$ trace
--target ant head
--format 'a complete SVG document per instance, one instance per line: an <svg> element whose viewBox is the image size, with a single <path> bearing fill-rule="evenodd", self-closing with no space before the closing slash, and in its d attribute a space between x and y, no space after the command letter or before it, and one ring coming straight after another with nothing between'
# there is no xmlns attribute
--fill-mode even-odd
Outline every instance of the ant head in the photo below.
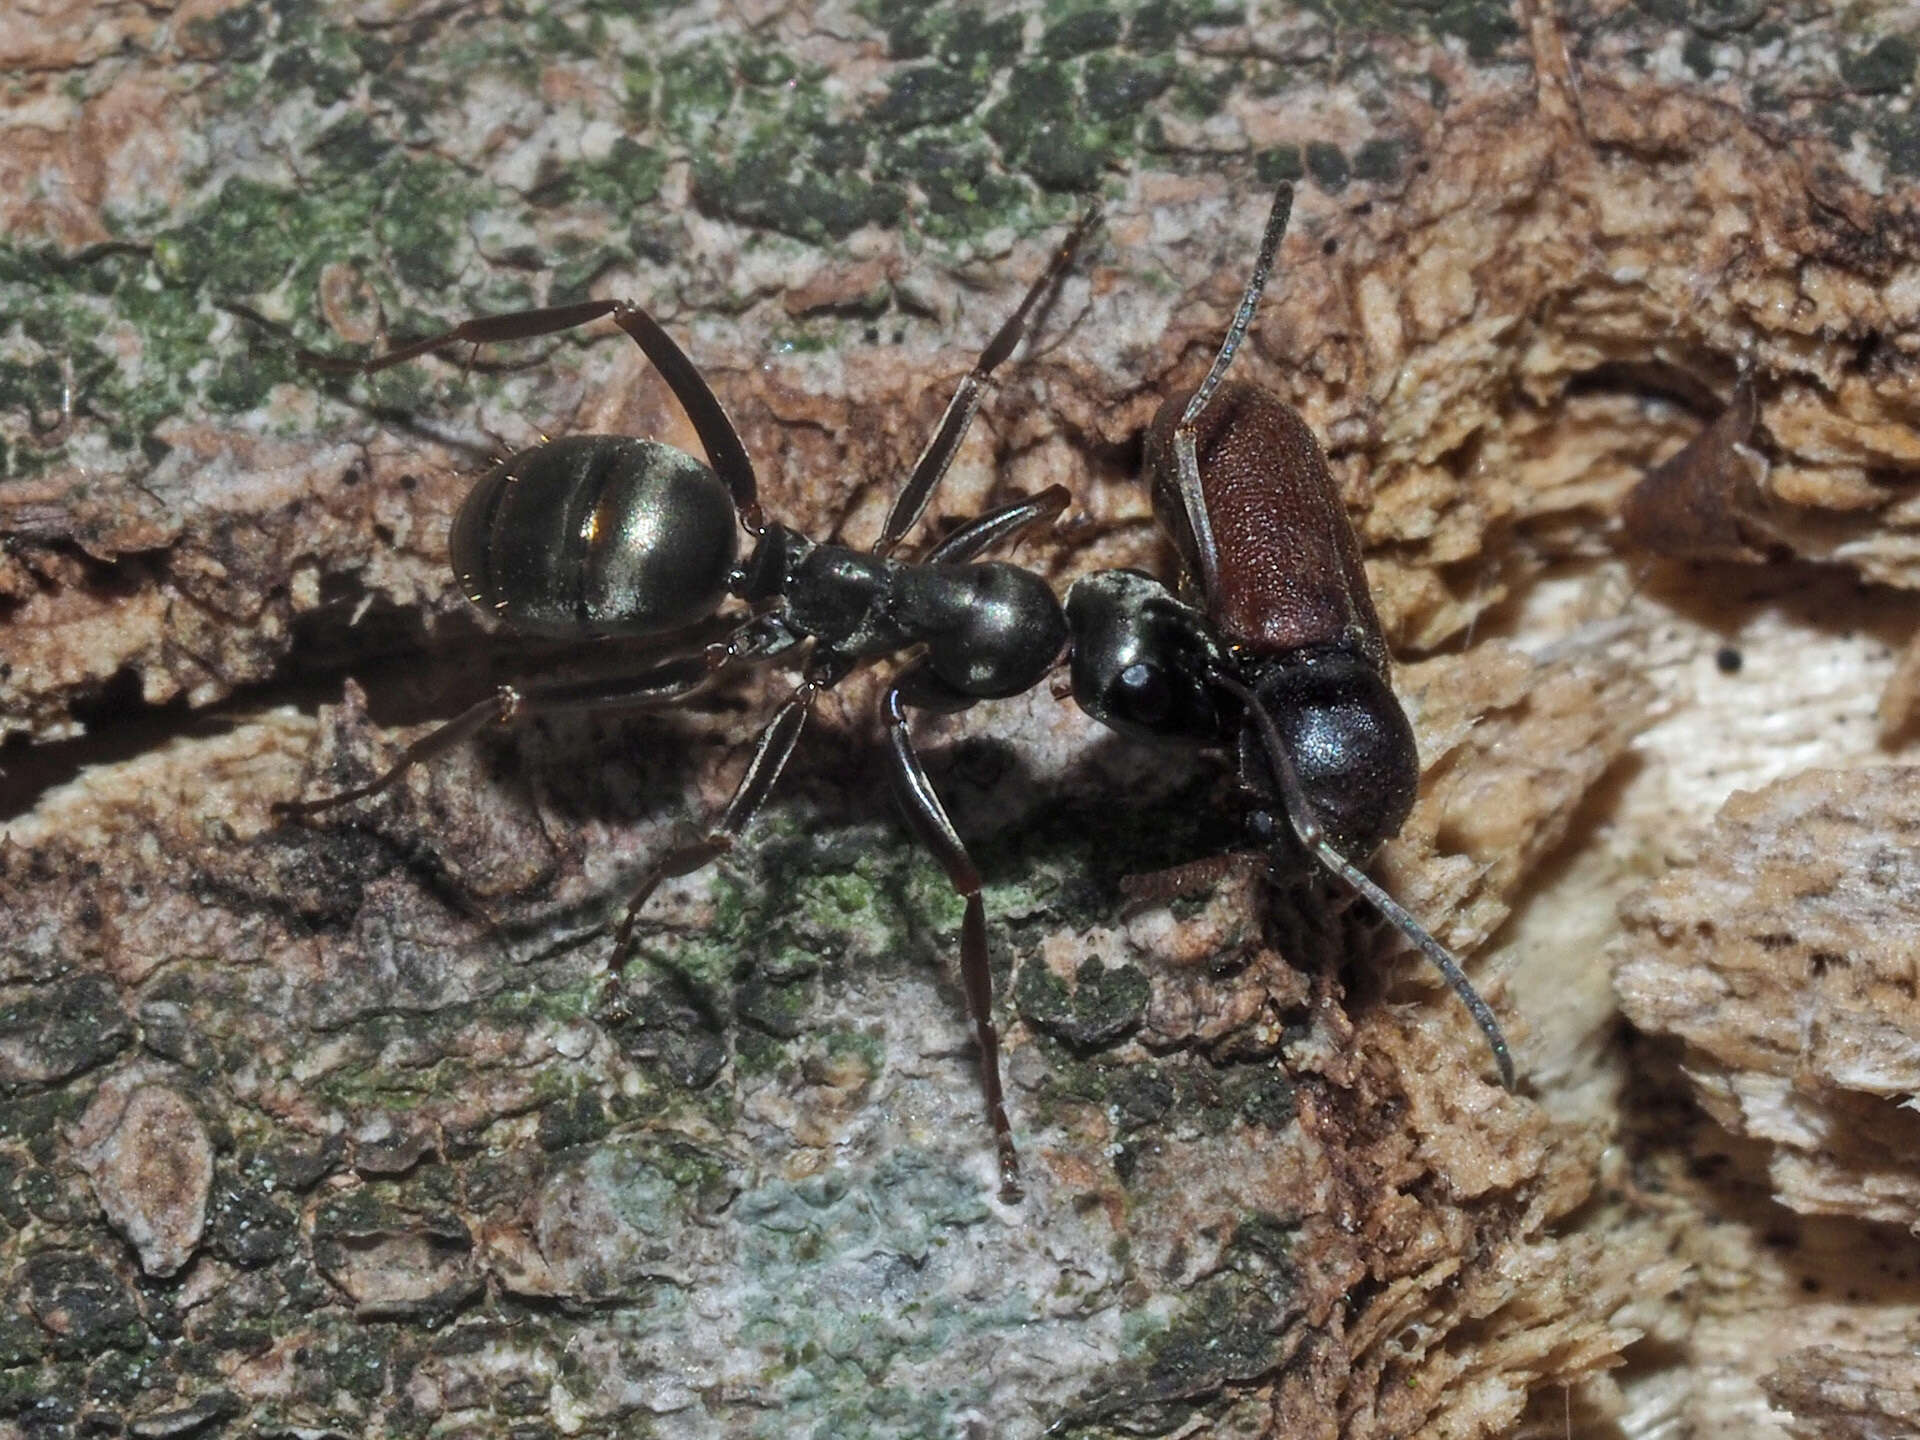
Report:
<svg viewBox="0 0 1920 1440"><path fill-rule="evenodd" d="M1122 733L1218 744L1228 735L1207 674L1221 663L1218 646L1203 613L1177 599L1161 582L1136 570L1115 570L1087 575L1070 586L1064 606L1073 647L1071 671L1075 700L1087 714Z"/></svg>

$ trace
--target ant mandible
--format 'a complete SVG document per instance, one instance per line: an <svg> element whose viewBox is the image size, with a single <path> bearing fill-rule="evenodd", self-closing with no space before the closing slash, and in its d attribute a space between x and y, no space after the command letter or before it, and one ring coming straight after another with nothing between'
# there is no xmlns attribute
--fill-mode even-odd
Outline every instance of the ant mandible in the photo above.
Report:
<svg viewBox="0 0 1920 1440"><path fill-rule="evenodd" d="M961 382L868 551L812 540L762 514L755 471L737 430L698 369L643 308L607 299L479 318L362 362L302 352L308 363L347 373L373 373L454 345L526 340L609 317L633 339L681 402L711 464L653 439L580 434L543 442L507 458L473 485L448 537L452 567L467 598L515 632L583 639L601 636L653 639L655 658L635 673L613 680L506 685L406 748L394 765L370 782L278 810L308 816L384 791L412 768L489 726L555 712L655 708L680 702L743 665L790 656L800 659L802 679L763 727L743 776L709 833L658 860L635 891L616 933L614 972L630 947L637 915L662 880L694 872L727 852L762 805L794 751L819 696L865 663L920 645L924 651L895 676L882 701L893 780L907 817L964 901L960 968L1006 1200L1019 1198L1018 1168L1000 1077L981 879L914 749L909 711L954 712L1031 689L1055 666L1069 638L1062 608L1045 580L1021 567L974 557L1066 508L1068 493L1058 485L962 524L914 563L891 558L949 468L999 365L1011 355L1100 216L1097 205L1086 212ZM730 596L752 607L724 637L693 654L657 658L714 616ZM740 528L754 540L744 564L737 561Z"/></svg>
<svg viewBox="0 0 1920 1440"><path fill-rule="evenodd" d="M1256 311L1290 215L1293 189L1283 183L1275 196L1250 281L1209 372L1197 390L1166 400L1148 431L1144 462L1155 509L1183 561L1182 595L1138 570L1106 571L1080 578L1069 589L1064 607L1073 641L1072 692L1085 712L1122 733L1229 748L1236 754L1239 783L1254 802L1247 823L1262 852L1218 857L1136 881L1135 893L1165 895L1207 883L1252 857L1274 875L1295 877L1319 867L1369 902L1440 970L1485 1035L1506 1088L1515 1086L1511 1054L1495 1018L1449 951L1357 866L1403 826L1417 792L1420 767L1412 728L1389 683L1388 653L1351 524L1317 441L1299 413L1267 389L1224 379Z"/></svg>

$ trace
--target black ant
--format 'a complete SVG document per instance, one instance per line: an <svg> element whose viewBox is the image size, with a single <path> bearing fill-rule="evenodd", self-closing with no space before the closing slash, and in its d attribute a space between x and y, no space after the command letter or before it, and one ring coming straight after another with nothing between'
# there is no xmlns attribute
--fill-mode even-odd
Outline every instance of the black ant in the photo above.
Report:
<svg viewBox="0 0 1920 1440"><path fill-rule="evenodd" d="M1242 787L1255 799L1248 825L1262 852L1219 857L1135 881L1135 894L1165 895L1208 883L1253 857L1275 874L1296 875L1316 864L1370 903L1437 966L1485 1034L1506 1087L1515 1085L1511 1054L1495 1019L1450 952L1356 865L1399 831L1414 804L1420 771L1413 731L1389 683L1389 658L1351 525L1316 438L1297 412L1267 389L1223 380L1251 323L1290 215L1293 188L1283 184L1275 197L1251 277L1209 373L1197 390L1164 403L1148 432L1144 462L1157 516L1183 558L1185 600L1152 576L1128 569L1086 575L1069 588L1064 609L1073 638L1072 693L1085 712L1120 732L1233 748Z"/></svg>
<svg viewBox="0 0 1920 1440"><path fill-rule="evenodd" d="M1089 208L961 382L869 550L817 542L763 517L755 472L737 431L698 369L645 311L626 302L600 301L481 317L364 362L302 353L307 362L338 371L372 373L448 346L534 338L609 317L635 341L684 406L712 465L660 442L624 436L578 435L547 441L511 456L476 482L449 532L452 567L468 599L516 632L556 636L652 638L670 650L734 597L752 608L719 640L614 679L505 686L413 744L380 777L323 798L276 807L284 814L309 815L379 793L413 767L483 729L541 712L654 708L680 702L742 665L793 656L804 677L761 730L752 758L720 818L703 839L670 852L641 880L616 934L615 968L627 952L638 912L663 879L690 874L726 853L762 805L794 751L818 696L869 661L923 646L886 690L883 707L895 785L908 818L963 899L962 976L1006 1198L1019 1198L1017 1162L1001 1089L981 879L913 748L909 710L957 711L1033 688L1053 669L1069 639L1063 611L1047 582L1026 569L974 557L1066 508L1068 493L1058 485L975 518L938 542L916 563L891 558L954 459L996 369L1012 353L1100 215ZM743 564L737 558L739 528L755 541Z"/></svg>

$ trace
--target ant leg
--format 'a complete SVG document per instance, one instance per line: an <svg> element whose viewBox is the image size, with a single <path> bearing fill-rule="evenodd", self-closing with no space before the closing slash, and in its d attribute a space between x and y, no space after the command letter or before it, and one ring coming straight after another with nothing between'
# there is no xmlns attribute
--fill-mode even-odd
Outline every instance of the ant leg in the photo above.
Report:
<svg viewBox="0 0 1920 1440"><path fill-rule="evenodd" d="M1011 1204L1022 1198L1017 1155L1005 1107L999 1061L999 1038L992 1014L992 982L980 877L912 745L903 687L928 680L917 664L897 677L883 701L896 789L909 822L946 871L950 883L965 902L962 930L961 971L969 1016L979 1046L981 1082L998 1153L1002 1201Z"/></svg>
<svg viewBox="0 0 1920 1440"><path fill-rule="evenodd" d="M1240 304L1207 376L1189 398L1172 438L1181 500L1201 565L1203 587L1208 594L1218 593L1218 557L1200 477L1196 449L1196 422L1223 379L1253 319L1272 270L1277 250L1289 220L1294 195L1291 183L1282 183L1276 193L1254 266Z"/></svg>
<svg viewBox="0 0 1920 1440"><path fill-rule="evenodd" d="M922 564L963 563L1031 525L1056 518L1069 503L1070 495L1064 486L1055 485L1022 500L1013 502L982 515L962 526L933 547L922 560Z"/></svg>
<svg viewBox="0 0 1920 1440"><path fill-rule="evenodd" d="M294 353L305 366L335 373L374 373L460 343L478 345L532 338L563 332L614 312L617 301L585 301L573 305L539 308L474 317L444 332L417 340L370 359L352 359L299 347ZM249 307L230 302L221 307L249 321L277 331L283 329Z"/></svg>
<svg viewBox="0 0 1920 1440"><path fill-rule="evenodd" d="M764 529L753 468L738 433L697 368L646 312L626 301L594 300L569 305L474 317L445 332L415 341L373 359L353 360L300 348L295 353L302 363L334 373L374 373L458 343L477 345L556 334L609 315L631 336L667 382L689 416L715 470L729 487L744 526L755 535ZM227 304L223 308L252 322L275 329L280 328L245 305Z"/></svg>
<svg viewBox="0 0 1920 1440"><path fill-rule="evenodd" d="M780 642L755 631L744 643L739 638L757 624L750 620L725 640L707 647L699 654L667 659L629 676L523 686L505 685L405 748L397 762L370 782L310 801L274 803L273 812L296 817L308 816L384 792L412 768L441 754L492 724L510 725L531 714L659 708L685 700L739 664L752 661L780 647Z"/></svg>
<svg viewBox="0 0 1920 1440"><path fill-rule="evenodd" d="M624 964L639 913L661 882L695 872L730 851L737 838L766 799L796 747L820 691L828 686L826 680L810 673L761 730L754 755L717 823L702 840L674 849L653 866L632 895L624 917L617 930L609 980L615 979Z"/></svg>
<svg viewBox="0 0 1920 1440"><path fill-rule="evenodd" d="M960 381L939 424L893 504L871 554L886 557L919 519L930 497L951 464L981 404L993 371L1010 356L1027 332L1040 301L1057 286L1085 238L1102 217L1098 203L1091 205L1060 245L1049 264L979 356L971 371Z"/></svg>
<svg viewBox="0 0 1920 1440"><path fill-rule="evenodd" d="M648 313L627 301L609 304L605 311L638 345L678 399L700 439L710 464L731 492L743 528L756 537L764 531L765 521L757 500L757 482L752 463L737 430L700 371Z"/></svg>
<svg viewBox="0 0 1920 1440"><path fill-rule="evenodd" d="M1492 1011L1467 979L1456 958L1403 907L1340 853L1327 840L1304 791L1284 743L1264 705L1252 691L1225 673L1213 670L1208 677L1239 698L1257 724L1285 806L1290 827L1299 842L1325 868L1370 903L1436 966L1483 1032L1495 1059L1505 1089L1515 1089L1515 1073L1508 1045Z"/></svg>
<svg viewBox="0 0 1920 1440"><path fill-rule="evenodd" d="M369 782L311 801L277 802L271 807L276 813L297 817L308 816L384 792L412 768L441 754L492 724L510 725L530 714L580 710L659 707L680 702L708 684L719 672L705 659L672 660L626 680L559 684L522 688L507 684L408 746L386 772Z"/></svg>
<svg viewBox="0 0 1920 1440"><path fill-rule="evenodd" d="M397 761L374 780L310 801L275 801L270 808L275 814L293 817L306 817L384 792L414 767L450 749L492 723L509 724L520 713L523 701L520 692L511 686L499 686L494 695L479 702L406 747Z"/></svg>

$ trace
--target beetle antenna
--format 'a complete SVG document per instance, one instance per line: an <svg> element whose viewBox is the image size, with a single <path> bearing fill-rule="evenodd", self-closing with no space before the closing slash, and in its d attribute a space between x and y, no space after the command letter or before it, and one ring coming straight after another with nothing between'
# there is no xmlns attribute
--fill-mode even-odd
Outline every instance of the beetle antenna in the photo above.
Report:
<svg viewBox="0 0 1920 1440"><path fill-rule="evenodd" d="M1515 1090L1516 1079L1509 1047L1490 1007L1474 988L1452 953L1381 887L1332 848L1322 836L1309 844L1318 859L1378 910L1406 938L1417 946L1440 972L1479 1026L1492 1052L1505 1089Z"/></svg>
<svg viewBox="0 0 1920 1440"><path fill-rule="evenodd" d="M1209 373L1201 385L1190 398L1182 414L1180 426L1186 429L1194 424L1222 380L1252 321L1273 267L1278 248L1289 221L1294 192L1291 182L1283 182L1277 190L1253 269L1241 302Z"/></svg>
<svg viewBox="0 0 1920 1440"><path fill-rule="evenodd" d="M1517 1083L1509 1047L1492 1010L1474 988L1452 953L1425 929L1415 917L1329 843L1311 807L1287 749L1266 707L1254 692L1229 675L1215 669L1208 677L1241 701L1258 726L1274 774L1278 782L1290 826L1300 843L1328 870L1368 902L1435 965L1476 1022L1488 1042L1505 1088L1511 1092Z"/></svg>

